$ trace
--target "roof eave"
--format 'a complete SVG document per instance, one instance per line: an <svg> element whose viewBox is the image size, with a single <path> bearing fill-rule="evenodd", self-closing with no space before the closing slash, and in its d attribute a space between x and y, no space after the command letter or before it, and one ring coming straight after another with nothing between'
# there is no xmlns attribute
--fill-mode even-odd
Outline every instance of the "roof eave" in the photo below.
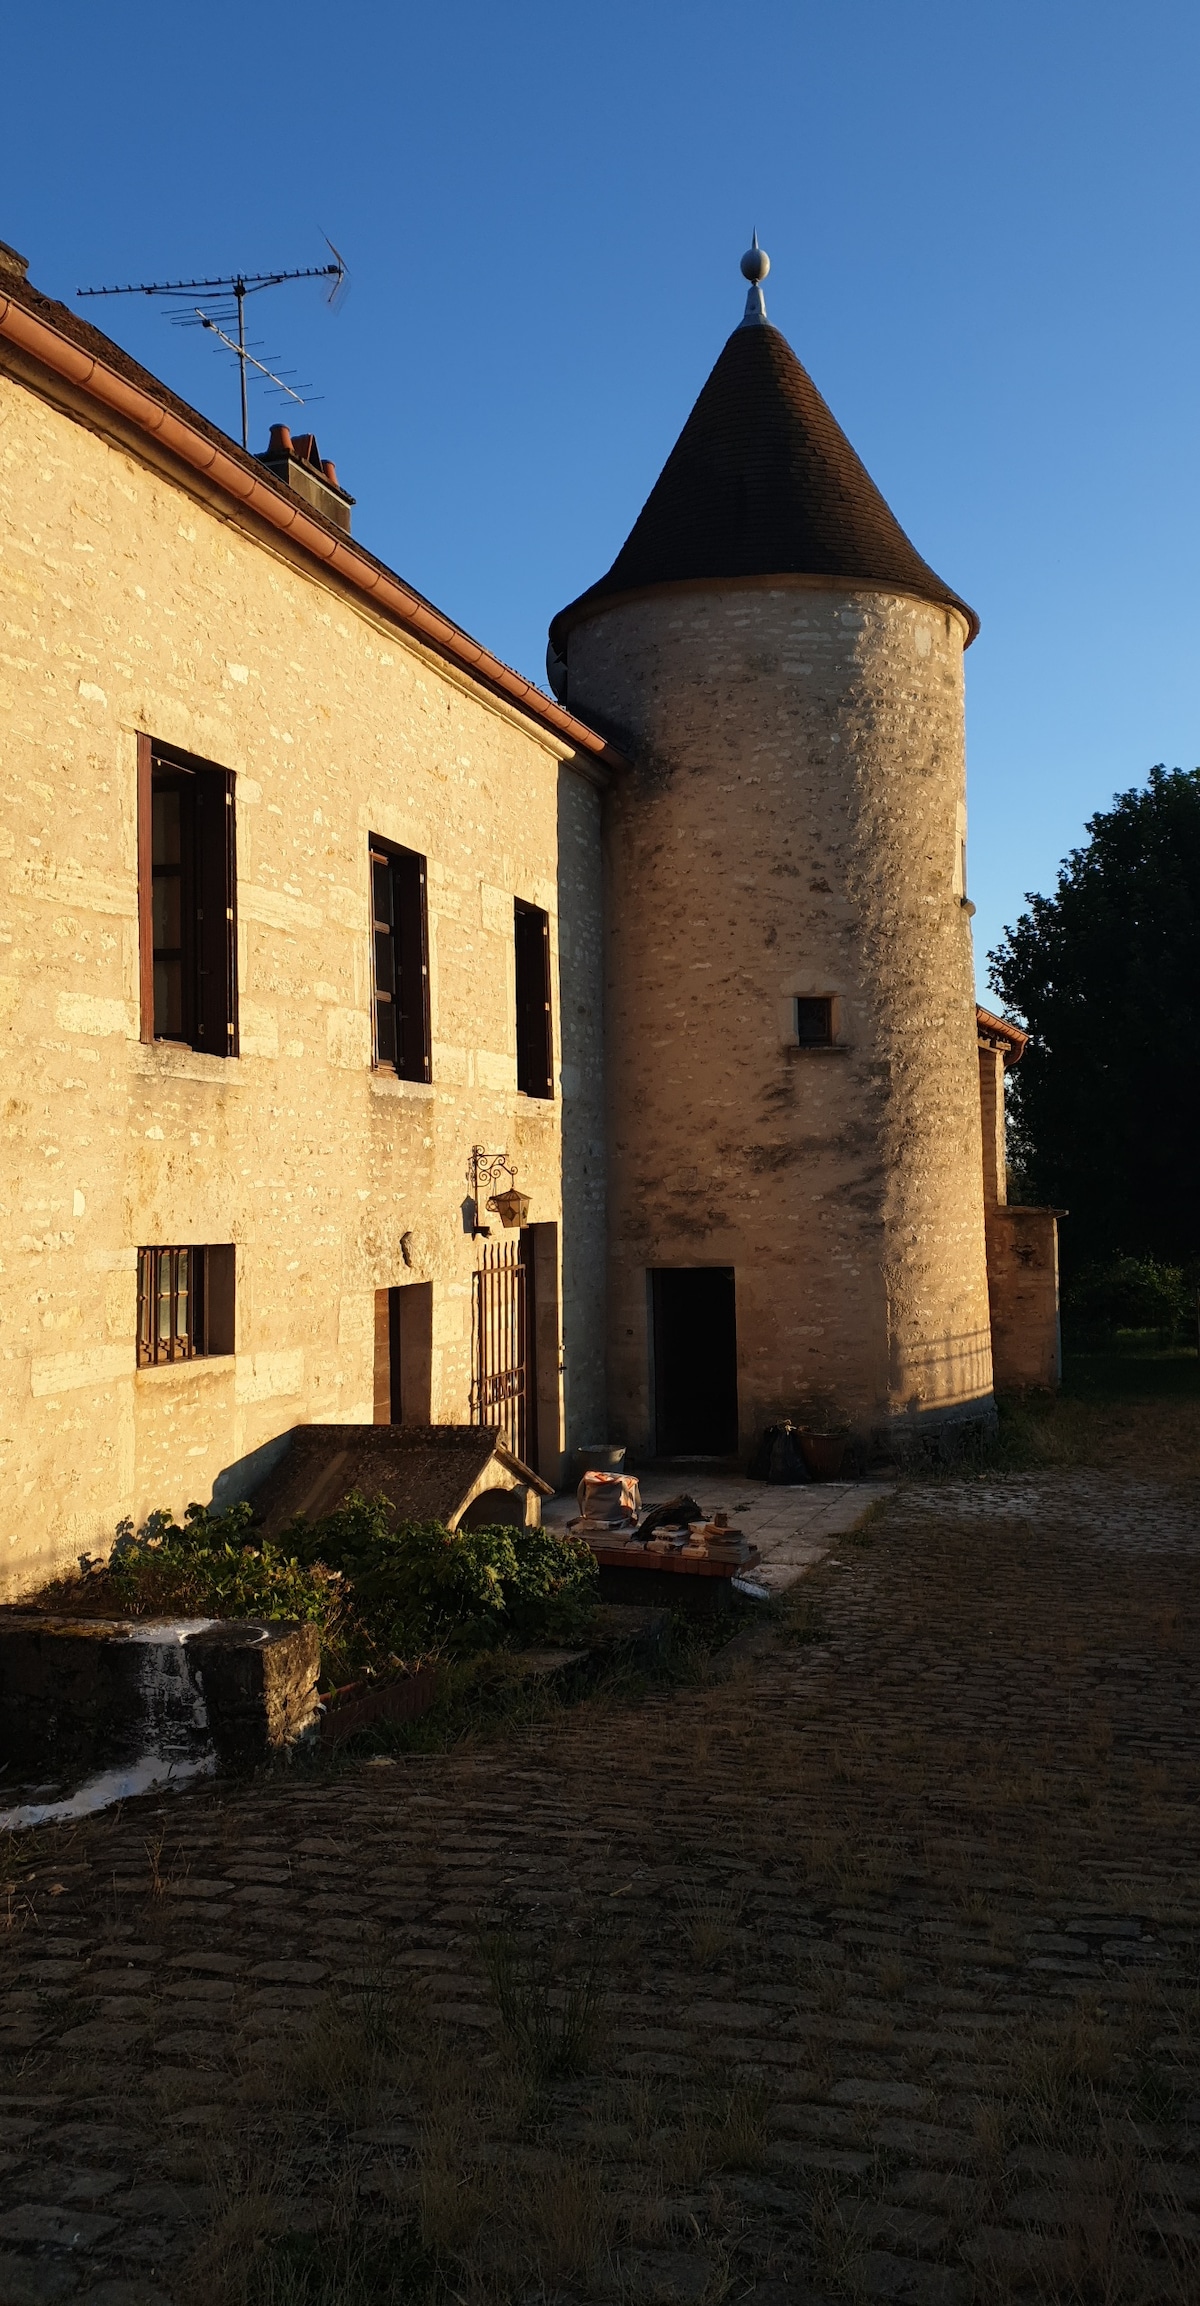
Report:
<svg viewBox="0 0 1200 2306"><path fill-rule="evenodd" d="M977 1036L981 1047L1002 1051L1006 1066L1020 1062L1031 1038L1030 1031L996 1015L977 1004L976 1009Z"/></svg>
<svg viewBox="0 0 1200 2306"><path fill-rule="evenodd" d="M452 623L330 522L323 520L232 442L223 447L177 411L167 407L52 326L11 294L0 293L0 336L109 415L118 416L214 486L236 512L249 513L283 535L408 632L577 751L612 769L627 767L624 757L602 736L552 700Z"/></svg>

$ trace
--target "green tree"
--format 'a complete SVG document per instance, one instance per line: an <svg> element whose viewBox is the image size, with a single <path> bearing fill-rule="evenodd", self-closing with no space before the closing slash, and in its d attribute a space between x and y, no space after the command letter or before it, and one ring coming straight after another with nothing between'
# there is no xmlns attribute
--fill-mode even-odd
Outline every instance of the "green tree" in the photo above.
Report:
<svg viewBox="0 0 1200 2306"><path fill-rule="evenodd" d="M1027 895L1028 908L990 956L990 981L1009 1014L1027 1024L1032 1040L1010 1083L1013 1149L1026 1198L1070 1210L1063 1251L1069 1268L1122 1251L1189 1263L1200 1251L1200 774L1159 767L1151 770L1147 786L1115 796L1113 807L1087 821L1088 843L1066 857L1053 896Z"/></svg>

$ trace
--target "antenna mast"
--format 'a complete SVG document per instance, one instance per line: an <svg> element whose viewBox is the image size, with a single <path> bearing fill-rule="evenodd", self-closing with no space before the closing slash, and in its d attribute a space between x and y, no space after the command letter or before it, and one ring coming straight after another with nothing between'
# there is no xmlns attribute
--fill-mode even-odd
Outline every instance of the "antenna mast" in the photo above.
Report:
<svg viewBox="0 0 1200 2306"><path fill-rule="evenodd" d="M191 312L175 315L184 325L200 324L215 333L239 361L242 447L248 451L248 416L247 365L252 365L280 390L303 405L303 397L248 350L245 333L245 303L247 296L290 281L317 278L332 280L328 301L333 306L348 277L345 261L329 241L333 261L322 266L288 269L254 275L243 274L151 283L132 283L78 289L78 297L140 294L190 302L196 291L233 299L233 309L211 315L193 303ZM236 342L219 324L221 320L236 321Z"/></svg>

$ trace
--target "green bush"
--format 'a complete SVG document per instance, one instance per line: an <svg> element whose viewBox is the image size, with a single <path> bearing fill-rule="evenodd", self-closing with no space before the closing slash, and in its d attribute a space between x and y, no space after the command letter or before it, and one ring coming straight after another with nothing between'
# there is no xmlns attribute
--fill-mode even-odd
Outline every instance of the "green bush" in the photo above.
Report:
<svg viewBox="0 0 1200 2306"><path fill-rule="evenodd" d="M1194 1295L1181 1268L1156 1262L1152 1257L1121 1256L1085 1267L1064 1291L1064 1311L1071 1326L1111 1334L1117 1329L1154 1330L1173 1336L1194 1307Z"/></svg>
<svg viewBox="0 0 1200 2306"><path fill-rule="evenodd" d="M139 1531L130 1520L121 1523L107 1563L83 1562L84 1571L103 1586L105 1603L133 1616L177 1615L313 1622L319 1629L323 1651L333 1656L359 1635L345 1581L336 1571L317 1561L302 1565L292 1554L256 1538L252 1528L252 1507L242 1503L221 1514L192 1503L181 1526L164 1510L153 1512Z"/></svg>
<svg viewBox="0 0 1200 2306"><path fill-rule="evenodd" d="M595 1600L597 1572L591 1551L549 1530L502 1526L448 1532L439 1522L403 1522L390 1529L388 1501L352 1493L337 1512L311 1524L298 1520L283 1533L283 1542L301 1562L319 1562L342 1573L365 1620L397 1651L449 1650L457 1653L489 1647L509 1637L570 1636Z"/></svg>
<svg viewBox="0 0 1200 2306"><path fill-rule="evenodd" d="M220 1514L193 1503L179 1525L164 1511L153 1513L139 1531L123 1522L107 1563L83 1562L92 1605L136 1616L168 1615L305 1620L318 1626L327 1685L435 1655L463 1656L516 1640L570 1638L583 1628L594 1602L598 1577L593 1555L570 1539L543 1529L493 1527L450 1533L438 1522L389 1524L390 1503L354 1494L332 1515L310 1522L300 1517L272 1544L255 1532L252 1507L241 1503ZM47 1599L69 1600L53 1588Z"/></svg>

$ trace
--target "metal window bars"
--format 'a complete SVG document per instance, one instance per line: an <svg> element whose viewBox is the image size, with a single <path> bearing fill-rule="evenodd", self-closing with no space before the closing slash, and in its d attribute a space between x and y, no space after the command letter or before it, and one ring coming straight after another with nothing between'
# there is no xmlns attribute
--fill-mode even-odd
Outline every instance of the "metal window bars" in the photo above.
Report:
<svg viewBox="0 0 1200 2306"><path fill-rule="evenodd" d="M137 1365L150 1366L190 1359L206 1351L203 1314L203 1250L179 1246L138 1249L138 1302Z"/></svg>
<svg viewBox="0 0 1200 2306"><path fill-rule="evenodd" d="M527 1270L517 1242L501 1242L483 1246L482 1262L473 1275L473 1377L470 1400L472 1424L498 1426L512 1453L525 1462L529 1436L528 1391Z"/></svg>

